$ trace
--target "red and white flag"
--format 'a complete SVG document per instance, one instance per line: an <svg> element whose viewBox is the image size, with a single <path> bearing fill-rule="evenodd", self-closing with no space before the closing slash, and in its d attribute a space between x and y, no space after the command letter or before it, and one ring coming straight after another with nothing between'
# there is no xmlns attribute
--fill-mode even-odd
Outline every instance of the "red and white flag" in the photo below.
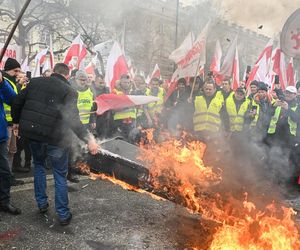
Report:
<svg viewBox="0 0 300 250"><path fill-rule="evenodd" d="M64 63L68 65L70 65L71 62L75 57L77 60L75 67L75 68L80 69L81 63L86 56L87 54L87 50L79 34L73 41L71 45L67 51L63 62ZM73 64L71 67L73 68Z"/></svg>
<svg viewBox="0 0 300 250"><path fill-rule="evenodd" d="M91 74L95 76L95 69L98 59L96 54L85 68L85 72L88 74Z"/></svg>
<svg viewBox="0 0 300 250"><path fill-rule="evenodd" d="M287 74L286 72L287 78L287 82L288 86L295 86L295 71L293 62L293 58L291 58L288 64L287 69Z"/></svg>
<svg viewBox="0 0 300 250"><path fill-rule="evenodd" d="M274 83L275 75L278 75L280 84L282 90L285 90L287 81L286 75L286 71L285 58L284 54L278 46L273 52L272 61L272 68L273 72L272 77L272 83ZM273 85L272 88L273 90Z"/></svg>
<svg viewBox="0 0 300 250"><path fill-rule="evenodd" d="M237 39L237 35L233 41L232 41L224 58L220 71L218 75L218 78L224 79L227 78L231 78L233 73L233 68L236 55Z"/></svg>
<svg viewBox="0 0 300 250"><path fill-rule="evenodd" d="M170 54L169 59L173 61L177 64L178 64L178 62L184 58L188 52L193 46L194 40L194 36L193 32L190 32L186 37L180 46L177 48Z"/></svg>
<svg viewBox="0 0 300 250"><path fill-rule="evenodd" d="M221 65L222 51L220 43L219 39L218 41L217 39L216 44L215 51L213 56L212 59L210 67L210 71L212 71L214 75L220 71Z"/></svg>
<svg viewBox="0 0 300 250"><path fill-rule="evenodd" d="M263 50L260 54L255 64L255 65L250 72L249 75L246 85L247 89L250 85L250 83L254 80L265 82L265 83L270 84L269 82L270 74L271 74L270 69L271 60L273 44L273 39L270 39L267 44Z"/></svg>
<svg viewBox="0 0 300 250"><path fill-rule="evenodd" d="M239 82L239 65L238 50L236 46L236 48L234 62L233 62L232 83L231 87L234 91L235 90L239 87L240 83Z"/></svg>
<svg viewBox="0 0 300 250"><path fill-rule="evenodd" d="M35 57L35 69L34 69L32 77L40 77L41 75L41 67L43 67L45 63L46 59L46 56L48 52L48 48L41 50Z"/></svg>
<svg viewBox="0 0 300 250"><path fill-rule="evenodd" d="M209 21L204 28L198 36L192 47L183 58L179 61L178 61L177 65L180 70L180 78L183 77L194 77L199 72L199 68L204 65L205 65L206 59L206 42L208 30L210 23Z"/></svg>
<svg viewBox="0 0 300 250"><path fill-rule="evenodd" d="M95 101L97 105L97 110L95 114L100 115L109 110L119 110L140 105L144 105L153 102L155 102L161 100L157 97L152 96L134 95L125 95L107 94L103 94L96 97Z"/></svg>
<svg viewBox="0 0 300 250"><path fill-rule="evenodd" d="M150 83L152 79L155 78L160 78L161 74L160 69L158 65L159 64L155 64L155 66L150 78Z"/></svg>
<svg viewBox="0 0 300 250"><path fill-rule="evenodd" d="M105 77L105 81L108 87L112 90L115 88L115 82L121 78L119 77L123 74L127 74L128 72L128 68L125 56L118 42L115 42L111 50L107 60L107 64Z"/></svg>

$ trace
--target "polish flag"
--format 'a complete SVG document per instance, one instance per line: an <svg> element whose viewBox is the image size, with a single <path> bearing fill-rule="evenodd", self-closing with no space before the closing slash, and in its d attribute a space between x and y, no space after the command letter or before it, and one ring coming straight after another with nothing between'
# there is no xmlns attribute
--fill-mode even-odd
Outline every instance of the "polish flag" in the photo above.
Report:
<svg viewBox="0 0 300 250"><path fill-rule="evenodd" d="M33 77L40 77L41 75L41 66L42 68L44 64L45 64L47 52L48 52L48 48L44 49L38 53L35 57L35 68L33 72Z"/></svg>
<svg viewBox="0 0 300 250"><path fill-rule="evenodd" d="M234 91L235 90L239 87L240 84L239 83L239 64L238 51L236 46L235 56L233 64L232 80L233 78L231 87Z"/></svg>
<svg viewBox="0 0 300 250"><path fill-rule="evenodd" d="M237 44L237 35L230 45L226 54L219 73L216 77L218 82L221 82L223 79L230 78L233 76L234 63L236 58L237 50L236 52Z"/></svg>
<svg viewBox="0 0 300 250"><path fill-rule="evenodd" d="M289 86L295 86L295 71L293 62L293 58L291 58L289 64L288 62L287 70L287 74L286 72L287 78L288 87Z"/></svg>
<svg viewBox="0 0 300 250"><path fill-rule="evenodd" d="M219 39L218 41L217 39L216 44L215 51L213 56L212 59L210 67L210 71L214 72L212 73L214 74L218 73L220 71L221 65L222 51L220 43Z"/></svg>
<svg viewBox="0 0 300 250"><path fill-rule="evenodd" d="M95 56L94 56L87 66L85 68L85 72L88 74L93 74L95 77L95 67L97 63L98 57L97 59L97 55Z"/></svg>
<svg viewBox="0 0 300 250"><path fill-rule="evenodd" d="M194 40L194 36L193 32L190 32L186 37L180 46L177 48L170 54L169 59L173 61L177 64L178 64L178 62L184 58L188 52L193 46Z"/></svg>
<svg viewBox="0 0 300 250"><path fill-rule="evenodd" d="M122 50L120 46L117 42L115 42L111 50L107 60L107 64L105 77L105 81L108 87L112 90L115 88L115 82L120 79L121 74L127 74L128 72L128 68L125 57Z"/></svg>
<svg viewBox="0 0 300 250"><path fill-rule="evenodd" d="M107 94L103 94L96 97L95 101L97 105L97 109L96 113L97 115L101 115L105 112L109 110L122 110L122 109L136 106L143 105L161 100L157 97L152 96L134 95L125 95Z"/></svg>
<svg viewBox="0 0 300 250"><path fill-rule="evenodd" d="M273 72L272 83L274 82L275 76L276 75L280 76L279 77L279 80L281 87L282 90L285 90L287 81L286 72L285 58L284 54L278 46L274 51L273 53L272 62L273 66L272 68ZM273 89L273 86L272 87Z"/></svg>
<svg viewBox="0 0 300 250"><path fill-rule="evenodd" d="M71 45L67 51L63 62L64 63L68 65L69 65L72 60L74 57L77 58L77 62L76 63L75 68L79 69L81 63L86 56L87 54L87 50L79 34L73 41Z"/></svg>
<svg viewBox="0 0 300 250"><path fill-rule="evenodd" d="M267 81L269 81L271 59L272 57L273 39L270 39L267 44L263 50L260 54L255 64L255 65L250 72L249 75L246 85L247 89L250 85L250 84L253 80L262 81L268 84L271 84Z"/></svg>
<svg viewBox="0 0 300 250"><path fill-rule="evenodd" d="M157 65L159 64L155 64L154 70L153 71L151 75L150 81L150 83L152 79L155 78L160 78L161 75L159 66Z"/></svg>

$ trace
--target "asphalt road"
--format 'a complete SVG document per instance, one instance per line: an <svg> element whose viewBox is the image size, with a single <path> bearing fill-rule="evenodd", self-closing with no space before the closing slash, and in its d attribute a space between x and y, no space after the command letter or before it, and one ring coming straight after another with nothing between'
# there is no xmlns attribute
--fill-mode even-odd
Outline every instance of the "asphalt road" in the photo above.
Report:
<svg viewBox="0 0 300 250"><path fill-rule="evenodd" d="M0 249L7 249L133 249L192 249L197 246L201 249L205 249L211 239L211 231L214 227L211 222L200 223L200 217L196 215L191 215L183 208L168 201L157 201L147 195L125 190L107 181L97 180L93 181L85 177L77 184L70 184L69 189L70 207L73 214L73 219L70 225L63 227L58 224L54 209L53 179L49 176L48 185L48 195L50 203L50 210L46 216L38 212L34 199L32 182L12 189L12 202L22 209L22 215L16 216L0 213ZM28 178L27 182L32 180Z"/></svg>

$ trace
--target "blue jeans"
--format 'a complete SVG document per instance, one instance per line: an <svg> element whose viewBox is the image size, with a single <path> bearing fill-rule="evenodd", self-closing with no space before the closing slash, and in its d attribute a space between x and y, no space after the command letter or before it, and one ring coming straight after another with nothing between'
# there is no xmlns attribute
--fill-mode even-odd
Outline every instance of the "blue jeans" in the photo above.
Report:
<svg viewBox="0 0 300 250"><path fill-rule="evenodd" d="M57 146L50 145L46 143L30 140L30 148L32 153L34 169L34 183L35 197L39 208L40 208L48 204L48 198L46 192L46 179L45 164L47 156L51 162L54 178L55 184L55 208L58 215L61 220L67 219L70 215L70 211L68 207L68 190L67 183L68 161L68 150Z"/></svg>

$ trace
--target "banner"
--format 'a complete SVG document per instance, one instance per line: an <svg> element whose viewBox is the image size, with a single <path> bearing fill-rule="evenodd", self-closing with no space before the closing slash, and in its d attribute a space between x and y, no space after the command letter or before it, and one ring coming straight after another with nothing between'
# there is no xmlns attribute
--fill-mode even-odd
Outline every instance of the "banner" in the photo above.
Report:
<svg viewBox="0 0 300 250"><path fill-rule="evenodd" d="M1 63L0 65L0 69L3 69L7 58L12 58L16 59L19 63L21 63L22 55L22 47L15 44L16 45L9 45L5 53ZM4 45L3 43L0 43L1 50L3 49Z"/></svg>

